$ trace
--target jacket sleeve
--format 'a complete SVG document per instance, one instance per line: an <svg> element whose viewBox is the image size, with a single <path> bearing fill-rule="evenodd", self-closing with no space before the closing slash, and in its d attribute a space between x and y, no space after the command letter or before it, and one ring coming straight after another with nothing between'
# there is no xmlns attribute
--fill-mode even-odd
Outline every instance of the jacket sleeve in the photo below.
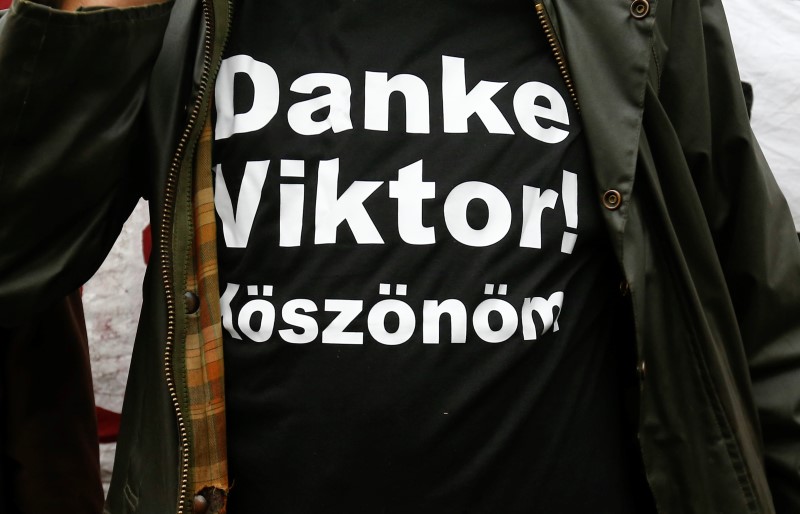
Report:
<svg viewBox="0 0 800 514"><path fill-rule="evenodd" d="M0 20L0 326L20 323L86 281L100 265L140 195L143 171L137 165L139 129L138 118L145 98L150 71L160 49L172 3L125 9L95 9L83 12L63 12L26 0L18 0Z"/></svg>
<svg viewBox="0 0 800 514"><path fill-rule="evenodd" d="M670 31L671 43L667 59L662 63L661 98L674 123L700 195L725 277L749 365L754 398L758 411L764 445L765 466L777 514L800 513L800 246L787 204L751 131L725 15L720 0L699 0L695 2L674 2ZM702 36L691 35L678 10L694 9L699 5L703 28ZM708 112L709 118L696 114Z"/></svg>

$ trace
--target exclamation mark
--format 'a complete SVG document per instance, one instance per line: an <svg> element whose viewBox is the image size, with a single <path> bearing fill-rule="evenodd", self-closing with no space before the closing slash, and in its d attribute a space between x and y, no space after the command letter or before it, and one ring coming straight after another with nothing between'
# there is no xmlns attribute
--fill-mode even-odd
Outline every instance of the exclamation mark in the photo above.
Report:
<svg viewBox="0 0 800 514"><path fill-rule="evenodd" d="M562 201L564 208L567 229L577 230L578 224L578 189L577 174L564 170L562 182ZM566 230L563 235L561 249L562 253L571 254L575 245L577 234Z"/></svg>

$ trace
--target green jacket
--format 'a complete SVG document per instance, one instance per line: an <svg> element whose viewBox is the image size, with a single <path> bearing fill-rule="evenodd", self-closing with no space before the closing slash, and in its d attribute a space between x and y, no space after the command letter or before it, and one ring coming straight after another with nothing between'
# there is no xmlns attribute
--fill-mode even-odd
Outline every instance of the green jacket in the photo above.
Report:
<svg viewBox="0 0 800 514"><path fill-rule="evenodd" d="M720 0L534 0L561 56L579 102L606 224L624 276L620 294L629 295L633 323L620 329L620 344L631 344L640 383L636 397L638 434L647 476L660 514L800 514L800 249L789 211L750 130ZM145 279L143 311L134 349L108 509L112 514L191 512L193 496L209 485L195 480L194 466L211 451L224 463L224 447L214 447L185 422L186 371L181 354L189 317L183 293L190 279L186 256L192 243L191 177L230 20L228 0L179 0L170 14L171 4L123 10L105 9L63 14L25 0L19 0L0 22L0 324L12 325L30 317L54 299L76 288L98 267L139 195L148 197L159 245Z"/></svg>

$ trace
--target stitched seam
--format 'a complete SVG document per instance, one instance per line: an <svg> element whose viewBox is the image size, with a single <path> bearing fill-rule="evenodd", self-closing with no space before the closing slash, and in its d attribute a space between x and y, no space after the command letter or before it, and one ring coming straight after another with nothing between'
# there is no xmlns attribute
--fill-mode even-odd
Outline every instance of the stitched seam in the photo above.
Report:
<svg viewBox="0 0 800 514"><path fill-rule="evenodd" d="M657 79L656 88L656 92L660 97L660 91L662 74L661 65L658 55L654 46L651 46L651 52L653 57L653 61L656 68L656 75Z"/></svg>
<svg viewBox="0 0 800 514"><path fill-rule="evenodd" d="M129 507L132 511L136 511L138 504L138 497L134 494L127 482L123 489L124 498L127 503Z"/></svg>

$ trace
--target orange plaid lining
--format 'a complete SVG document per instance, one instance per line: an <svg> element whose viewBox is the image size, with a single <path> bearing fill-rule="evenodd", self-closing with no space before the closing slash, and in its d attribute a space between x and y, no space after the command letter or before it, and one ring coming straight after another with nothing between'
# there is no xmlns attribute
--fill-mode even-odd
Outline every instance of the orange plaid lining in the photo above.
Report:
<svg viewBox="0 0 800 514"><path fill-rule="evenodd" d="M224 513L224 500L228 487L224 386L223 343L220 311L215 219L211 153L212 141L211 119L208 115L198 144L194 162L193 187L194 241L190 264L192 272L187 278L187 290L196 291L200 300L198 312L187 317L185 364L188 395L187 419L192 440L189 490L203 494L216 509L207 512Z"/></svg>

